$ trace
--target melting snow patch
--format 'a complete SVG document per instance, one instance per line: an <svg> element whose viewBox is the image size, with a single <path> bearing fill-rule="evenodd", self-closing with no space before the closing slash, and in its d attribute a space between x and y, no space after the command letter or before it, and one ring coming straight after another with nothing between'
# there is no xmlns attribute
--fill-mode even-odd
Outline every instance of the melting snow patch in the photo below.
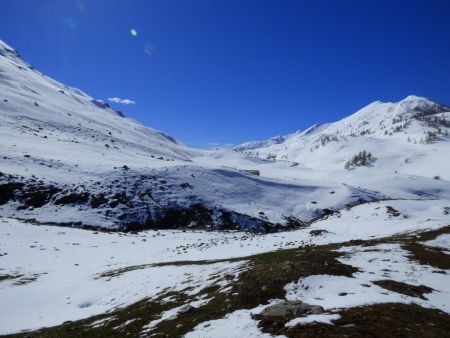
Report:
<svg viewBox="0 0 450 338"><path fill-rule="evenodd" d="M438 247L444 249L448 251L450 251L450 234L443 234L432 240L430 240L423 243L424 244L430 246Z"/></svg>
<svg viewBox="0 0 450 338"><path fill-rule="evenodd" d="M151 321L150 323L143 327L143 329L142 333L146 333L150 331L160 323L166 320L169 320L176 317L180 313L185 313L197 307L204 305L209 302L210 299L202 299L196 301L173 308L162 313L160 318L156 320Z"/></svg>
<svg viewBox="0 0 450 338"><path fill-rule="evenodd" d="M117 317L114 316L112 317L108 317L101 319L98 320L91 323L90 326L93 328L97 328L106 324L112 321Z"/></svg>
<svg viewBox="0 0 450 338"><path fill-rule="evenodd" d="M239 338L243 337L250 338L273 338L274 336L261 332L258 327L258 322L252 319L252 310L238 310L228 314L224 318L216 320L209 321L202 323L195 327L193 331L186 334L184 338ZM281 337L285 336L276 336Z"/></svg>
<svg viewBox="0 0 450 338"><path fill-rule="evenodd" d="M370 247L350 247L341 249L340 252L346 252L350 255L338 259L343 263L357 267L361 272L354 273L352 277L324 275L315 275L302 278L296 283L289 283L285 288L287 292L286 299L291 300L299 300L320 305L326 309L347 308L377 303L397 302L406 303L414 303L426 307L439 309L450 314L450 279L449 274L450 270L446 270L447 273L435 273L436 269L427 265L422 265L408 259L408 252L402 249L399 244L384 244ZM374 283L382 280L408 284L414 287L424 285L433 291L424 294L422 298L391 291Z"/></svg>

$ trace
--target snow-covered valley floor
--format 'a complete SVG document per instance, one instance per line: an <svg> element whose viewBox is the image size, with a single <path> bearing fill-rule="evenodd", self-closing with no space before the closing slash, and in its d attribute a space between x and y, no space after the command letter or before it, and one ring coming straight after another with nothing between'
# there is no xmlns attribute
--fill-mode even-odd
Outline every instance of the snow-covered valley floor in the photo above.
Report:
<svg viewBox="0 0 450 338"><path fill-rule="evenodd" d="M288 319L279 334L284 335L293 328L311 321L321 322L341 318L337 314L343 309L379 303L412 303L450 313L450 274L449 237L450 217L447 212L448 203L439 200L397 201L391 200L363 204L315 222L305 229L262 235L240 232L216 232L169 230L147 231L136 233L101 232L63 227L28 224L12 218L0 218L0 301L9 305L0 307L0 333L7 334L64 324L47 332L74 328L96 335L100 329L119 336L125 333L144 336L169 331L176 335L189 332L188 337L258 337L270 333L265 319L260 327L254 317L269 305L285 300L301 300L307 303L322 306L327 313ZM410 241L420 242L421 247L439 249L441 267L411 259L411 253L405 245ZM135 306L156 309L142 318L133 312ZM213 314L210 307L220 300L225 309ZM419 236L425 230L436 234L425 241ZM416 294L413 286L425 286L426 295ZM411 285L413 294L403 294L404 285L395 282ZM246 274L257 274L252 283L248 283ZM196 321L187 326L186 317L194 316ZM322 252L312 259L310 250ZM266 264L271 267L261 275L260 269L267 269Z"/></svg>

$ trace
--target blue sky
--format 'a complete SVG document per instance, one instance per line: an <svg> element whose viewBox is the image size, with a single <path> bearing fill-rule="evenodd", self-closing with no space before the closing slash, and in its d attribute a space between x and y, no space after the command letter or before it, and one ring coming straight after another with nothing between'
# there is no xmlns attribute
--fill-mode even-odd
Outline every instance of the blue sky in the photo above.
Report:
<svg viewBox="0 0 450 338"><path fill-rule="evenodd" d="M103 99L115 97L133 100L137 104L112 103L114 107L154 128L162 130L193 146L206 147L216 144L238 144L248 140L263 139L305 128L315 123L337 120L375 100L396 101L410 94L430 97L445 103L450 103L450 1L350 0L309 1L217 0L150 0L146 1L86 0L0 0L0 38L20 51L26 60L48 75L66 84L80 88L92 96Z"/></svg>

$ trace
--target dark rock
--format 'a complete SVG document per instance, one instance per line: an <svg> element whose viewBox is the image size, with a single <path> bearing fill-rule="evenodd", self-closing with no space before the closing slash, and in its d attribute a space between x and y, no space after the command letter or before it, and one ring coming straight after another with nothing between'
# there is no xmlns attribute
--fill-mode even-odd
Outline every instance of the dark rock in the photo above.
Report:
<svg viewBox="0 0 450 338"><path fill-rule="evenodd" d="M11 198L13 198L15 191L19 190L23 188L24 184L19 182L12 182L8 183L0 184L0 205L6 204Z"/></svg>
<svg viewBox="0 0 450 338"><path fill-rule="evenodd" d="M335 212L331 209L329 208L326 208L322 209L322 214L325 216L331 215Z"/></svg>
<svg viewBox="0 0 450 338"><path fill-rule="evenodd" d="M315 229L317 230L312 230L308 233L312 236L319 236L330 232L326 231L328 230L322 229Z"/></svg>
<svg viewBox="0 0 450 338"><path fill-rule="evenodd" d="M38 208L48 203L53 196L61 190L54 186L42 187L44 186L36 186L34 187L30 187L27 191L23 193L23 200L22 202L24 207L29 207Z"/></svg>
<svg viewBox="0 0 450 338"><path fill-rule="evenodd" d="M290 317L296 317L304 315L315 314L320 314L324 312L324 310L322 306L306 304L301 301L285 301L285 302L277 304L272 305L264 309L259 315L255 315L255 319L261 319L281 317L283 318Z"/></svg>
<svg viewBox="0 0 450 338"><path fill-rule="evenodd" d="M123 204L131 208L133 206L127 195L124 191L117 193L112 196L111 201L109 204L110 207L114 208L119 204Z"/></svg>
<svg viewBox="0 0 450 338"><path fill-rule="evenodd" d="M82 204L87 202L89 198L90 194L86 192L73 192L58 198L55 202L55 204L59 205L74 204Z"/></svg>
<svg viewBox="0 0 450 338"><path fill-rule="evenodd" d="M401 213L397 210L391 206L386 206L386 212L391 216L396 217L400 216Z"/></svg>
<svg viewBox="0 0 450 338"><path fill-rule="evenodd" d="M285 221L286 219L286 224L288 228L303 228L308 226L308 224L307 223L302 221L296 217L292 216L284 216Z"/></svg>
<svg viewBox="0 0 450 338"><path fill-rule="evenodd" d="M99 194L91 196L90 204L92 208L97 208L102 205L106 204L108 201L104 194L103 193L99 193Z"/></svg>

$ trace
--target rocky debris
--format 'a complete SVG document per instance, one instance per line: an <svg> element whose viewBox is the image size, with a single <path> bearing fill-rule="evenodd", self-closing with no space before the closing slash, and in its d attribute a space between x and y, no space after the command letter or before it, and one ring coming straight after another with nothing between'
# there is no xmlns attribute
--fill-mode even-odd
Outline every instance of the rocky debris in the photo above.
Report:
<svg viewBox="0 0 450 338"><path fill-rule="evenodd" d="M288 228L302 228L307 227L310 225L306 222L304 222L297 218L298 217L290 216L284 216L285 221L286 219L286 224Z"/></svg>
<svg viewBox="0 0 450 338"><path fill-rule="evenodd" d="M323 216L328 216L334 214L334 210L330 208L323 208L322 211Z"/></svg>
<svg viewBox="0 0 450 338"><path fill-rule="evenodd" d="M22 176L0 173L0 209L3 214L21 218L25 220L35 220L44 215L46 224L69 226L73 224L94 229L101 228L96 224L85 223L86 216L96 214L113 224L109 230L130 231L138 231L150 229L172 229L239 230L263 233L274 232L284 229L304 227L310 225L292 216L286 216L287 223L283 224L270 222L262 211L257 217L224 209L221 205L213 205L198 199L191 191L195 189L191 183L154 175L131 174L131 170L127 170L130 174L124 175L120 174L101 179L80 182L76 184L63 184L35 177L27 178ZM174 187L179 187L182 183L183 192L187 190L190 195L184 202L172 197ZM75 212L68 217L57 212L61 208L74 208ZM74 219L74 215L79 215L79 219Z"/></svg>
<svg viewBox="0 0 450 338"><path fill-rule="evenodd" d="M393 217L397 217L401 215L401 213L396 209L391 206L386 206L386 213L389 215Z"/></svg>
<svg viewBox="0 0 450 338"><path fill-rule="evenodd" d="M133 206L128 197L126 193L127 192L122 191L122 192L115 193L112 198L110 203L109 204L110 207L114 208L118 205L121 204L125 205L130 208L134 207Z"/></svg>
<svg viewBox="0 0 450 338"><path fill-rule="evenodd" d="M23 183L17 182L12 182L8 183L0 184L0 205L2 205L8 203L10 199L12 199L16 190L20 190L23 186Z"/></svg>
<svg viewBox="0 0 450 338"><path fill-rule="evenodd" d="M92 195L91 196L90 204L92 208L97 208L107 203L108 201L108 199L106 198L104 193L98 193L100 194Z"/></svg>
<svg viewBox="0 0 450 338"><path fill-rule="evenodd" d="M89 199L90 194L86 192L70 192L58 198L54 203L57 205L78 204L82 204L86 203Z"/></svg>
<svg viewBox="0 0 450 338"><path fill-rule="evenodd" d="M25 192L23 194L23 199L21 208L26 208L30 207L37 208L41 207L49 202L54 195L61 191L53 185L47 186L36 185L31 187Z"/></svg>
<svg viewBox="0 0 450 338"><path fill-rule="evenodd" d="M308 233L312 236L320 236L328 233L330 232L324 229L314 229L316 230L312 230Z"/></svg>
<svg viewBox="0 0 450 338"><path fill-rule="evenodd" d="M301 301L284 301L284 302L277 304L272 305L266 308L258 315L254 315L255 319L261 320L262 319L279 318L296 317L305 315L316 314L320 314L324 312L324 307L317 305L312 305L305 303Z"/></svg>

